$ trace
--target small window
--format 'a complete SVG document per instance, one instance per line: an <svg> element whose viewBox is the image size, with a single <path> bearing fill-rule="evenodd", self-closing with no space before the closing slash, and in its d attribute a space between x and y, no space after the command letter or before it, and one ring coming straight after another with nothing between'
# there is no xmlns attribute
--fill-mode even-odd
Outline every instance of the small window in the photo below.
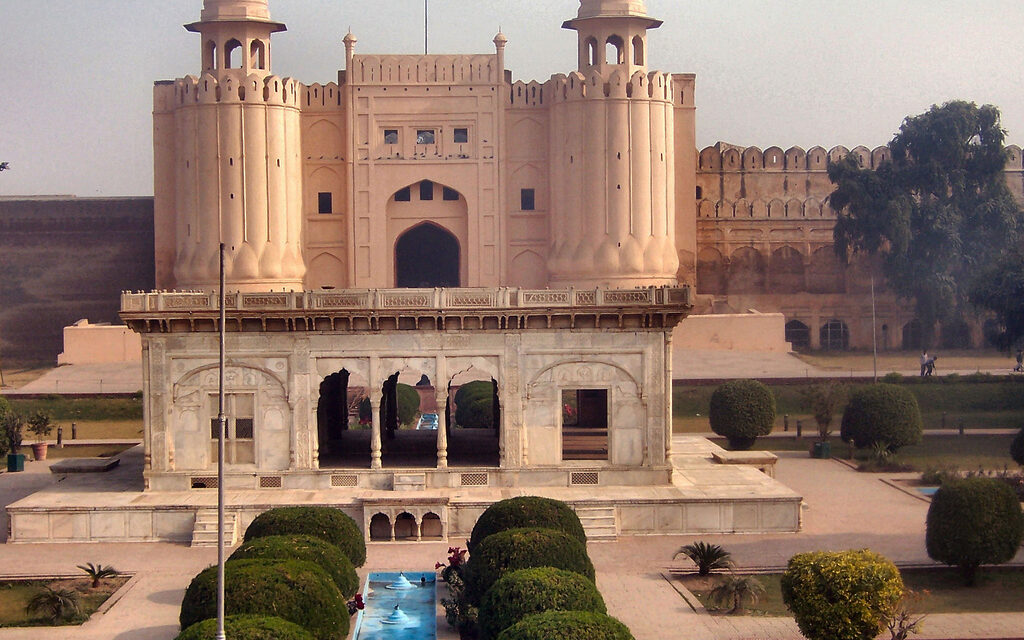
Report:
<svg viewBox="0 0 1024 640"><path fill-rule="evenodd" d="M460 198L460 194L455 190L444 186L443 191L443 201L458 201Z"/></svg>
<svg viewBox="0 0 1024 640"><path fill-rule="evenodd" d="M395 195L395 201L400 202L407 202L411 201L411 188L407 187L397 191Z"/></svg>
<svg viewBox="0 0 1024 640"><path fill-rule="evenodd" d="M435 144L435 131L431 129L432 130L417 130L417 145L430 145Z"/></svg>
<svg viewBox="0 0 1024 640"><path fill-rule="evenodd" d="M425 180L420 183L420 201L430 201L434 199L434 185L430 180Z"/></svg>
<svg viewBox="0 0 1024 640"><path fill-rule="evenodd" d="M331 192L320 192L318 195L318 212L321 214L329 214L333 213L333 196Z"/></svg>
<svg viewBox="0 0 1024 640"><path fill-rule="evenodd" d="M531 211L535 210L535 190L531 188L532 189L521 189L521 210L526 211Z"/></svg>
<svg viewBox="0 0 1024 640"><path fill-rule="evenodd" d="M388 145L394 145L398 144L399 140L399 131L395 129L386 129L384 132L384 143Z"/></svg>
<svg viewBox="0 0 1024 640"><path fill-rule="evenodd" d="M698 200L703 198L703 194L702 187L697 185L696 190L696 199L699 199Z"/></svg>
<svg viewBox="0 0 1024 640"><path fill-rule="evenodd" d="M454 143L468 143L468 128L455 128L454 131Z"/></svg>

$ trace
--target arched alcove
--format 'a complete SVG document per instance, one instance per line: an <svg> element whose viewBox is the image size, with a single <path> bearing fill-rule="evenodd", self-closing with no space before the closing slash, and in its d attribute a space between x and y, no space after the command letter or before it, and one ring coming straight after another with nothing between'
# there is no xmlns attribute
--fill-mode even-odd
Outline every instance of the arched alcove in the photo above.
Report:
<svg viewBox="0 0 1024 640"><path fill-rule="evenodd" d="M798 320L791 320L785 324L785 340L790 343L795 350L806 349L810 347L810 328L804 323Z"/></svg>
<svg viewBox="0 0 1024 640"><path fill-rule="evenodd" d="M225 44L224 51L224 68L229 69L242 68L242 44L236 39L231 39Z"/></svg>
<svg viewBox="0 0 1024 640"><path fill-rule="evenodd" d="M634 58L634 65L639 66L646 66L645 58L644 41L641 36L638 35L633 38L632 43Z"/></svg>
<svg viewBox="0 0 1024 640"><path fill-rule="evenodd" d="M386 514L378 513L371 518L369 532L370 541L390 541L392 538L392 532L390 519Z"/></svg>
<svg viewBox="0 0 1024 640"><path fill-rule="evenodd" d="M849 331L845 322L837 319L831 319L821 326L819 333L820 345L823 350L832 351L844 351L849 349Z"/></svg>
<svg viewBox="0 0 1024 640"><path fill-rule="evenodd" d="M622 38L616 35L611 35L606 42L605 62L609 65L619 65L625 62L624 54L625 44Z"/></svg>
<svg viewBox="0 0 1024 640"><path fill-rule="evenodd" d="M266 47L264 41L256 39L252 41L250 48L250 57L252 68L263 70L267 69L266 54Z"/></svg>
<svg viewBox="0 0 1024 640"><path fill-rule="evenodd" d="M394 525L394 536L396 540L405 540L416 539L418 536L418 528L416 518L411 514L407 512L403 512L396 517Z"/></svg>
<svg viewBox="0 0 1024 640"><path fill-rule="evenodd" d="M422 223L403 233L398 239L395 246L395 287L403 288L460 287L460 260L461 250L456 236L441 227L430 223Z"/></svg>

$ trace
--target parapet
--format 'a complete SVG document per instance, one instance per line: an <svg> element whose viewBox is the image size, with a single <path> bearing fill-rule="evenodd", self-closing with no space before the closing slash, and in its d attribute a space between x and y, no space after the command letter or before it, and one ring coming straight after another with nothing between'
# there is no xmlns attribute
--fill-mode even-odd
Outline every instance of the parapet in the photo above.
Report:
<svg viewBox="0 0 1024 640"><path fill-rule="evenodd" d="M835 219L838 213L831 207L827 197L824 201L812 197L803 199L793 198L786 200L776 198L768 200L752 200L740 199L736 201L703 199L698 204L698 219L726 220L759 219L765 220Z"/></svg>
<svg viewBox="0 0 1024 640"><path fill-rule="evenodd" d="M278 106L299 107L300 84L294 79L275 76L261 77L257 75L229 75L219 80L213 74L205 74L199 78L189 76L175 81L173 101L178 106L194 104L229 103L260 103ZM161 87L157 87L157 95L162 94Z"/></svg>
<svg viewBox="0 0 1024 640"><path fill-rule="evenodd" d="M467 85L496 84L504 81L504 74L498 63L498 56L494 54L472 55L353 55L352 68L345 71L346 83L353 85Z"/></svg>

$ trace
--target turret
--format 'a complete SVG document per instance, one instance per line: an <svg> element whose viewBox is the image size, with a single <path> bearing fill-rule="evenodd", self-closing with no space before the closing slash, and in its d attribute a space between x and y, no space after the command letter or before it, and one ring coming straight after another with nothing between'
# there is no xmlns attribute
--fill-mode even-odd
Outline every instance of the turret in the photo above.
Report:
<svg viewBox="0 0 1024 640"><path fill-rule="evenodd" d="M594 70L602 72L612 68L622 70L628 78L638 71L647 72L647 30L661 27L662 21L650 18L647 14L644 0L582 0L577 17L564 23L563 28L578 31L579 53L579 71L585 75Z"/></svg>
<svg viewBox="0 0 1024 640"><path fill-rule="evenodd" d="M202 35L202 72L223 76L225 71L235 70L244 77L250 74L266 76L271 72L270 45L271 34L286 30L285 24L271 21L267 0L205 0L200 21L186 25L185 29Z"/></svg>

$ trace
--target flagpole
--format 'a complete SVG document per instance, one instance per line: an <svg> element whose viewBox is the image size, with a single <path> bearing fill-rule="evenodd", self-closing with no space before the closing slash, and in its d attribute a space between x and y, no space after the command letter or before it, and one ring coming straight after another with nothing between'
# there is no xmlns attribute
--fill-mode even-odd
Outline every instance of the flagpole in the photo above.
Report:
<svg viewBox="0 0 1024 640"><path fill-rule="evenodd" d="M225 321L226 317L225 306L225 245L221 242L219 249L220 274L219 279L219 361L218 418L218 501L217 505L218 529L217 537L218 557L217 584L217 623L216 640L226 640L225 627L225 580L224 535L225 513L224 466L226 425L225 412Z"/></svg>
<svg viewBox="0 0 1024 640"><path fill-rule="evenodd" d="M871 281L872 320L873 357L873 382L877 383L878 379L877 372L877 339L876 328L877 324L876 319L875 289L874 282L874 276L872 276Z"/></svg>
<svg viewBox="0 0 1024 640"><path fill-rule="evenodd" d="M428 0L424 0L424 55L428 55Z"/></svg>

